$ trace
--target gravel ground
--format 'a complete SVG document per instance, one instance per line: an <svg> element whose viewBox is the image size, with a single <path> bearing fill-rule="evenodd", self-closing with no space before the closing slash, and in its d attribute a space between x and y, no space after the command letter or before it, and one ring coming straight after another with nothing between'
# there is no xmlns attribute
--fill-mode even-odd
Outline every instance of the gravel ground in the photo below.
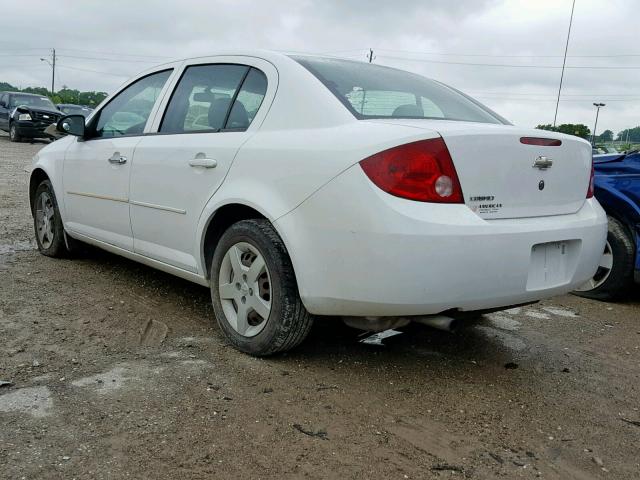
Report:
<svg viewBox="0 0 640 480"><path fill-rule="evenodd" d="M45 143L13 144L0 135L0 380L12 383L0 387L0 479L229 478L475 478L640 479L640 408L638 384L640 369L640 293L625 303L608 304L567 296L493 315L455 335L417 326L378 342L363 343L353 332L329 319L317 322L308 341L291 353L267 359L253 359L230 348L215 326L207 289L103 252L93 251L76 260L55 260L39 255L34 246L26 189L30 159Z"/></svg>

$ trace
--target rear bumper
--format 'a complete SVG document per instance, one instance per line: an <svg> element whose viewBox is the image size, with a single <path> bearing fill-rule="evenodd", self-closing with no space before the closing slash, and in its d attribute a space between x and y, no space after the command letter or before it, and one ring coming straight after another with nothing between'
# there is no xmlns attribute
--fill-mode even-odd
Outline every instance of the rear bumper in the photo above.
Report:
<svg viewBox="0 0 640 480"><path fill-rule="evenodd" d="M294 266L303 303L311 313L329 315L378 316L422 315L439 313L449 309L472 310L495 308L534 301L571 291L594 274L604 247L607 229L606 215L595 199L587 200L575 214L521 219L482 220L465 205L427 204L403 200L384 193L372 185L356 165L326 185L293 211L277 220L275 224L289 250Z"/></svg>

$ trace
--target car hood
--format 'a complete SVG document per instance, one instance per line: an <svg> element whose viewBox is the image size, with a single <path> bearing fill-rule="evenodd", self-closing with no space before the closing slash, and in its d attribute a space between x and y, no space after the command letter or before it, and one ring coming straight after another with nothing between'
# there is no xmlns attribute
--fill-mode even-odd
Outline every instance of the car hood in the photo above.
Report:
<svg viewBox="0 0 640 480"><path fill-rule="evenodd" d="M41 113L48 114L61 115L65 115L60 111L54 108L54 109L45 108L39 107L35 107L24 105L20 105L16 107L16 110L20 110Z"/></svg>
<svg viewBox="0 0 640 480"><path fill-rule="evenodd" d="M608 154L594 155L593 158L594 164L601 164L622 161L636 161L640 160L640 153L636 151L628 154Z"/></svg>

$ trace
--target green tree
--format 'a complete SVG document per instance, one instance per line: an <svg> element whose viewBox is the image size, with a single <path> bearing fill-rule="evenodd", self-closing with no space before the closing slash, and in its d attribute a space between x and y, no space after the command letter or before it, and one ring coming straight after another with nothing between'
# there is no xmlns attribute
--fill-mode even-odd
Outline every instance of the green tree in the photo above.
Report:
<svg viewBox="0 0 640 480"><path fill-rule="evenodd" d="M539 125L535 128L539 129L558 132L576 136L586 139L590 138L590 129L586 125L582 124L562 124L554 127L554 126L550 124L544 125Z"/></svg>
<svg viewBox="0 0 640 480"><path fill-rule="evenodd" d="M64 103L68 103L89 106L94 108L108 96L107 92L91 91L82 92L76 89L71 89L64 85L61 90L57 91L54 95L45 87L28 87L20 89L6 82L0 82L0 91L20 91L26 93L30 93L49 97L55 104Z"/></svg>
<svg viewBox="0 0 640 480"><path fill-rule="evenodd" d="M614 135L613 131L612 131L608 129L598 136L599 141L602 142L609 142L613 141Z"/></svg>
<svg viewBox="0 0 640 480"><path fill-rule="evenodd" d="M632 128L623 130L617 133L617 140L623 141L627 141L627 133L628 135L628 141L632 143L640 143L640 126Z"/></svg>

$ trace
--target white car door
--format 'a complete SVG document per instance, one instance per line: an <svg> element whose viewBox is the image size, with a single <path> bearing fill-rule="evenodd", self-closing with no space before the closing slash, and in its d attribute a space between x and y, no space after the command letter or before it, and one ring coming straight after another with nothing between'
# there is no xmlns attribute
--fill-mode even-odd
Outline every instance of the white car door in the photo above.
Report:
<svg viewBox="0 0 640 480"><path fill-rule="evenodd" d="M243 59L247 64L225 62L187 65L171 96L167 95L154 123L157 131L144 137L136 148L136 159L132 167L130 188L131 214L135 252L191 272L199 273L196 232L199 218L207 202L222 183L240 146L248 139L262 119L268 104L275 93L275 69L265 61ZM270 68L269 77L264 72ZM269 84L274 76L274 86Z"/></svg>
<svg viewBox="0 0 640 480"><path fill-rule="evenodd" d="M72 233L77 233L130 251L134 250L129 211L129 183L134 151L142 136L149 117L172 71L167 69L137 79L117 94L98 112L93 116L86 129L86 137L76 139L66 151L63 177L66 218L65 228Z"/></svg>

